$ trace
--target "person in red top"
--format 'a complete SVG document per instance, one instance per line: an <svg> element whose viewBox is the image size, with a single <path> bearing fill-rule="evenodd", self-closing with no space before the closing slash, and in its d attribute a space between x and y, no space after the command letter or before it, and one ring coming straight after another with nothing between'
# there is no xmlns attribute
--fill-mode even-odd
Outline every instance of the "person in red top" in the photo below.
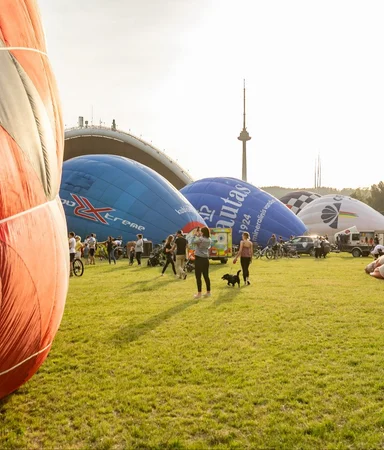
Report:
<svg viewBox="0 0 384 450"><path fill-rule="evenodd" d="M239 250L233 261L234 265L236 263L239 256L240 256L240 260L241 264L243 277L244 281L244 285L250 285L249 276L249 266L252 262L253 250L253 244L250 240L249 232L244 232L242 235L242 240L240 244Z"/></svg>

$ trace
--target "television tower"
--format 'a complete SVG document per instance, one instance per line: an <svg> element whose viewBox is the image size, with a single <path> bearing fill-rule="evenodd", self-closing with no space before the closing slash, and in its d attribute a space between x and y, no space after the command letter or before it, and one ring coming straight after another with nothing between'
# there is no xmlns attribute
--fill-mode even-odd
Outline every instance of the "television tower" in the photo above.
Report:
<svg viewBox="0 0 384 450"><path fill-rule="evenodd" d="M243 181L247 181L247 169L246 146L246 142L250 140L251 138L246 128L246 96L245 81L244 79L243 96L243 128L238 138L238 140L242 141L242 147L243 151L242 160L242 179Z"/></svg>
<svg viewBox="0 0 384 450"><path fill-rule="evenodd" d="M321 163L320 154L319 152L317 159L316 161L315 159L315 186L314 184L315 189L319 188L322 186L321 175Z"/></svg>

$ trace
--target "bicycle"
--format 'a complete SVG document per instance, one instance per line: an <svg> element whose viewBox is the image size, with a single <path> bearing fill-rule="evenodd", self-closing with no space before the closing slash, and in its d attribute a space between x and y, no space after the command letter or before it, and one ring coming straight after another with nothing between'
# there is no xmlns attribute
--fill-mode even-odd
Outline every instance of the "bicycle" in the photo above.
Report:
<svg viewBox="0 0 384 450"><path fill-rule="evenodd" d="M120 246L116 246L114 249L114 255L116 259L117 260L123 257L124 257L124 247Z"/></svg>
<svg viewBox="0 0 384 450"><path fill-rule="evenodd" d="M276 259L282 258L284 254L281 244L275 244L274 248L271 249L273 254L272 255L273 258Z"/></svg>
<svg viewBox="0 0 384 450"><path fill-rule="evenodd" d="M290 258L300 258L300 256L297 251L296 248L288 243L285 243L282 245L283 257Z"/></svg>
<svg viewBox="0 0 384 450"><path fill-rule="evenodd" d="M72 262L72 270L74 275L78 277L82 276L84 272L84 265L81 259L77 258L75 258Z"/></svg>
<svg viewBox="0 0 384 450"><path fill-rule="evenodd" d="M274 254L272 249L268 246L267 246L263 249L260 247L256 248L254 251L254 258L256 259L261 258L264 256L268 259L272 259L272 258Z"/></svg>

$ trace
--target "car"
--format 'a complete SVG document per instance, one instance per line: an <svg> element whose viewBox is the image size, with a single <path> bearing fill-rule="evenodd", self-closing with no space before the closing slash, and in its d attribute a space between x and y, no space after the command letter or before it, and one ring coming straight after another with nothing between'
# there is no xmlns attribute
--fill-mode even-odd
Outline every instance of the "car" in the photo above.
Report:
<svg viewBox="0 0 384 450"><path fill-rule="evenodd" d="M296 236L287 243L296 250L298 254L307 254L313 256L314 256L315 252L314 247L314 241L316 238L316 236Z"/></svg>

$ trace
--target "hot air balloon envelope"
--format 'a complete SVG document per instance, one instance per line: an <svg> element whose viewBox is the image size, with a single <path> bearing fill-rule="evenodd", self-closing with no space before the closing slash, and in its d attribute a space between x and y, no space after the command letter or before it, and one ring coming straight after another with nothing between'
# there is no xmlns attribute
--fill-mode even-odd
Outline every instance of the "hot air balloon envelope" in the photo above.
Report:
<svg viewBox="0 0 384 450"><path fill-rule="evenodd" d="M297 214L303 209L314 200L322 196L321 195L313 192L302 190L297 190L299 191L294 191L287 194L280 198L280 201L286 205L293 213Z"/></svg>
<svg viewBox="0 0 384 450"><path fill-rule="evenodd" d="M300 235L306 232L306 228L302 221L277 199L264 191L246 182L232 178L207 178L192 183L181 189L182 194L190 201L207 223L209 227L215 228L220 227L233 229L232 238L235 245L239 244L244 231L248 232L252 240L260 245L265 245L273 233L288 240L291 235Z"/></svg>
<svg viewBox="0 0 384 450"><path fill-rule="evenodd" d="M135 161L120 156L110 155L87 155L71 159L63 163L63 174L60 193L67 219L68 228L83 238L91 233L95 233L98 240L106 240L109 235L114 237L121 236L124 242L135 240L138 233L142 234L145 238L158 244L170 234L174 234L179 229L186 233L199 226L205 226L204 221L191 204L164 178L151 169Z"/></svg>
<svg viewBox="0 0 384 450"><path fill-rule="evenodd" d="M37 7L33 0L0 0L0 199L0 399L19 387L35 373L47 356L62 317L68 285L69 269L68 240L64 213L58 196L63 152L63 128L56 86L46 52L43 32Z"/></svg>
<svg viewBox="0 0 384 450"><path fill-rule="evenodd" d="M380 230L384 229L384 216L366 204L350 197L341 195L330 194L321 197L310 203L306 208L299 212L298 216L305 224L308 227L309 233L313 233L323 235L327 234L330 238L337 232L355 226L361 231L376 230Z"/></svg>

